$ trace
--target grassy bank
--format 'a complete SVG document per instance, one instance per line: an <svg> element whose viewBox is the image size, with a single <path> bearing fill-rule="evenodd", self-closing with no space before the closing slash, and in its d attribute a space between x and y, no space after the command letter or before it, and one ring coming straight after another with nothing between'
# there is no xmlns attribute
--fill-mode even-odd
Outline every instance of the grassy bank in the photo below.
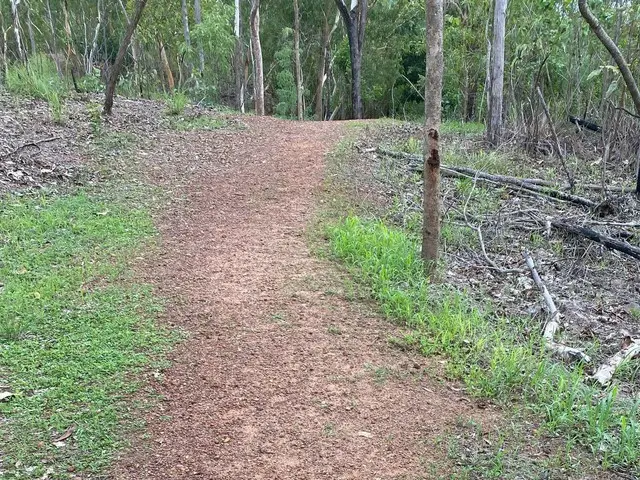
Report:
<svg viewBox="0 0 640 480"><path fill-rule="evenodd" d="M131 263L144 247L150 246L155 232L149 213L102 191L99 197L88 193L77 192L60 196L8 196L0 200L0 389L6 398L0 402L1 470L8 478L57 478L65 478L78 471L97 472L104 468L123 441L123 434L134 419L124 421L130 411L140 405L133 404L133 394L141 383L135 374L160 360L172 337L153 323L162 306L149 287L138 283L131 273Z"/></svg>
<svg viewBox="0 0 640 480"><path fill-rule="evenodd" d="M538 421L540 433L552 436L562 435L570 449L575 445L582 446L598 457L604 467L638 470L640 434L638 419L638 403L622 398L615 387L605 391L586 385L581 367L569 368L550 359L542 348L541 339L520 320L498 318L491 313L490 306L472 305L461 292L449 287L429 285L424 276L417 239L399 229L390 227L377 220L366 220L351 216L327 229L332 254L347 265L351 273L368 291L389 318L407 325L412 332L403 340L427 355L444 355L447 359L447 373L452 378L464 380L471 395L489 398L502 405L513 407Z"/></svg>

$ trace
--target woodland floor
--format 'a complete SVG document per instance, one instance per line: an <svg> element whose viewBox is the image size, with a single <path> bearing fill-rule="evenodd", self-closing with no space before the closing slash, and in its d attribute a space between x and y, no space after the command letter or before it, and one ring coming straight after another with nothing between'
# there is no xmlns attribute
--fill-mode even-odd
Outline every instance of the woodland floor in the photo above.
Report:
<svg viewBox="0 0 640 480"><path fill-rule="evenodd" d="M372 311L372 307L350 298L334 266L313 256L304 233L321 197L325 155L344 133L341 123L297 123L268 118L247 118L244 131L180 134L173 140L191 146L191 155L162 164L185 171L195 170L185 190L186 200L164 215L161 224L163 253L147 270L165 296L174 299L166 314L166 321L189 332L189 338L173 353L173 366L165 372L157 388L164 401L148 418L151 441L136 439L130 453L122 458L113 475L119 479L321 479L426 478L449 471L444 448L436 441L462 417L490 427L496 415L492 408L482 409L436 381L438 362L391 348L386 341L399 331ZM172 170L156 164L156 181L172 183ZM162 158L167 146L158 144L156 150L145 152L147 158Z"/></svg>
<svg viewBox="0 0 640 480"><path fill-rule="evenodd" d="M34 188L63 189L66 182L90 186L115 176L158 186L158 197L172 200L155 217L161 235L158 250L147 255L139 274L167 300L163 323L187 335L170 356L170 369L148 373L146 395L159 397L159 403L145 414L147 427L130 437L130 445L105 477L83 477L72 473L71 478L148 479L423 479L455 478L462 466L469 478L615 478L606 474L572 477L559 462L560 476L547 476L546 467L531 469L529 459L552 462L562 443L536 436L536 426L523 419L521 425L486 401L466 397L462 387L445 380L445 360L400 349L388 340L406 333L377 313L377 309L332 262L316 254L310 228L337 192L325 182L332 173L327 157L345 137L353 139L352 124L336 122L300 122L213 113L193 108L186 119L169 118L160 102L119 100L114 117L102 123L95 98L68 102L68 121L61 126L44 120L47 108L41 102L19 101L0 95L0 131L6 140L0 146L0 192ZM374 181L380 161L360 155L357 174L349 193L368 203L389 195L388 185ZM515 476L481 470L475 463L502 459L507 449L514 450ZM377 144L376 123L362 132ZM414 130L400 134L402 140L415 134ZM94 159L86 169L87 157Z"/></svg>

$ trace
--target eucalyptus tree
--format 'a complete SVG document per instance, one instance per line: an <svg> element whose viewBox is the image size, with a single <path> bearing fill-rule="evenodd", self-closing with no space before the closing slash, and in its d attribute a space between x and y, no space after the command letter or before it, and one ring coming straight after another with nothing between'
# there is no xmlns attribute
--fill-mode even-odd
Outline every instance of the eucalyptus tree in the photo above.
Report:
<svg viewBox="0 0 640 480"><path fill-rule="evenodd" d="M256 114L260 116L265 115L264 81L262 49L260 35L260 0L251 0L250 23L252 48L254 64L254 98Z"/></svg>
<svg viewBox="0 0 640 480"><path fill-rule="evenodd" d="M487 139L491 145L496 146L500 144L502 136L503 120L504 69L504 61L506 25L507 0L495 0L494 8L493 27L493 39L491 51L491 67L489 97L489 112L487 126Z"/></svg>
<svg viewBox="0 0 640 480"><path fill-rule="evenodd" d="M443 0L426 0L426 17L427 59L425 90L425 120L424 157L424 188L423 207L424 217L423 224L422 257L424 261L427 274L432 275L437 265L439 251L441 194L440 193L440 167L439 134L441 119L441 112L444 58L443 51Z"/></svg>
<svg viewBox="0 0 640 480"><path fill-rule="evenodd" d="M349 7L345 4L345 0L335 0L337 6L343 20L347 34L350 49L351 71L351 79L352 117L358 119L363 118L363 108L361 87L362 81L361 81L363 49L368 8L368 0L352 0Z"/></svg>

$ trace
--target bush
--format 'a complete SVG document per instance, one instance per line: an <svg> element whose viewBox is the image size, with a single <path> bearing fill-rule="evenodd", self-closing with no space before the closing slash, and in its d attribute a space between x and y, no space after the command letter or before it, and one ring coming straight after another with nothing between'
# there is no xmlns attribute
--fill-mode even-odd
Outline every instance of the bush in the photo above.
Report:
<svg viewBox="0 0 640 480"><path fill-rule="evenodd" d="M186 107L189 103L189 97L184 93L176 90L173 94L168 96L166 100L167 106L167 113L170 115L182 115Z"/></svg>
<svg viewBox="0 0 640 480"><path fill-rule="evenodd" d="M66 87L64 82L58 74L54 62L45 55L36 55L31 57L26 65L17 64L9 67L7 71L6 80L6 87L9 92L16 94L47 101L50 106L54 120L58 122L62 120L64 109L64 97L66 93Z"/></svg>

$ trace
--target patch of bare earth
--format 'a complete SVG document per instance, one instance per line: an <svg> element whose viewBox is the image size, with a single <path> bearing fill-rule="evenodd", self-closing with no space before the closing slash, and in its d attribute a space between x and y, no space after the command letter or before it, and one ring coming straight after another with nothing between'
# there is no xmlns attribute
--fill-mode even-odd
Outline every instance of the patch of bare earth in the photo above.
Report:
<svg viewBox="0 0 640 480"><path fill-rule="evenodd" d="M173 363L156 386L164 401L148 416L150 438L133 438L133 448L123 456L111 476L118 479L349 479L432 478L433 472L449 473L444 447L437 445L438 436L453 427L459 417L491 425L497 416L491 407L482 410L436 380L439 363L389 347L388 338L401 332L361 302L349 300L333 266L311 255L303 232L315 209L323 179L324 157L342 135L340 123L297 123L268 118L248 118L246 131L172 133L167 140L185 152L174 158L162 141L144 155L151 165L157 160L153 177L167 184L178 169L192 172L184 192L188 200L165 214L160 224L163 238L162 253L147 271L162 293L173 300L166 311L166 321L189 332L189 338L173 353Z"/></svg>

